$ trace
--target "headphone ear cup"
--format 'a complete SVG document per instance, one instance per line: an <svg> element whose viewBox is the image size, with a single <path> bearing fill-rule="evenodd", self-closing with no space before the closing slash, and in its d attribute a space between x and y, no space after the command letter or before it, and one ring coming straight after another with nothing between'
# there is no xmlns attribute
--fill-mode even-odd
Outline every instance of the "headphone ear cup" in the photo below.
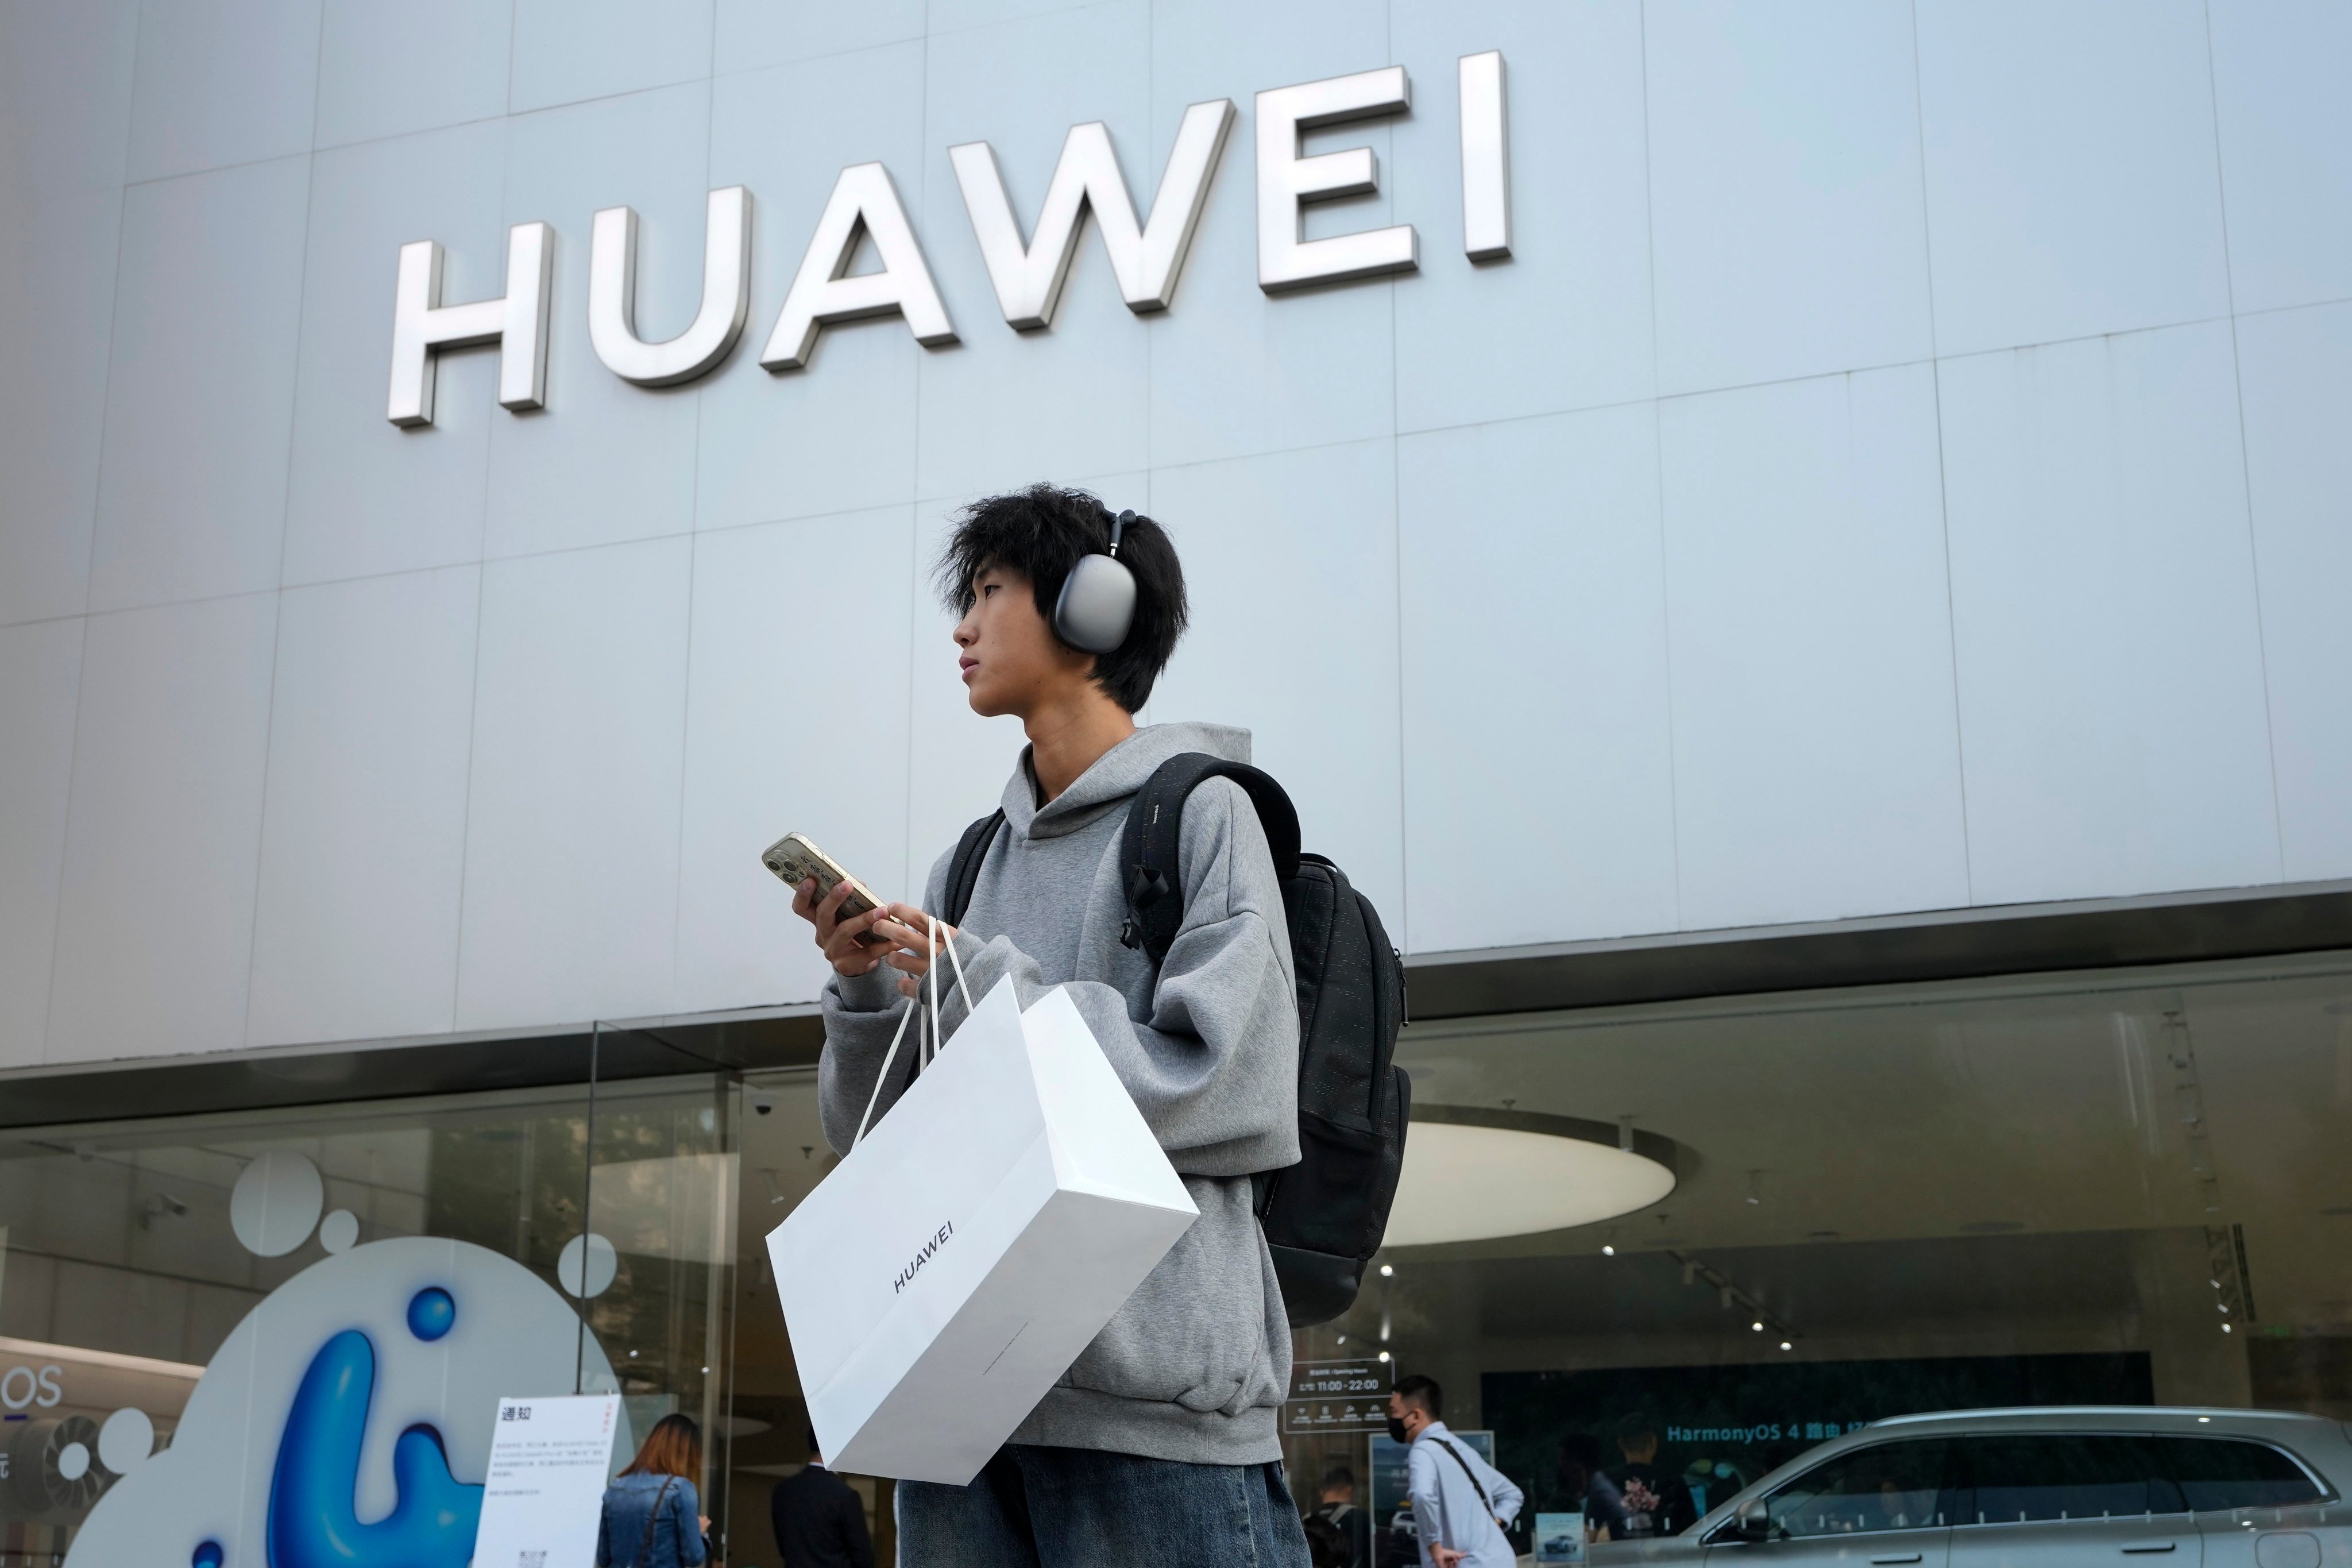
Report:
<svg viewBox="0 0 2352 1568"><path fill-rule="evenodd" d="M1056 602L1053 620L1055 632L1066 644L1088 653L1107 654L1121 647L1132 626L1137 592L1135 581L1128 566L1107 554L1087 554L1069 572Z"/></svg>

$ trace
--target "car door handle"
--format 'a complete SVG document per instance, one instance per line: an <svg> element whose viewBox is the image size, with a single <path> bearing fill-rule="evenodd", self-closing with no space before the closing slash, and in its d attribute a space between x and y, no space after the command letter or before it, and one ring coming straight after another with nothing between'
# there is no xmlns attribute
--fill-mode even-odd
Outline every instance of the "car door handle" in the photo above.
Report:
<svg viewBox="0 0 2352 1568"><path fill-rule="evenodd" d="M1879 1555L1872 1557L1869 1561L1874 1564L1893 1564L1916 1563L1923 1562L1923 1552L1914 1552L1909 1553Z"/></svg>
<svg viewBox="0 0 2352 1568"><path fill-rule="evenodd" d="M2121 1551L2126 1554L2141 1554L2171 1552L2177 1550L2178 1542L2132 1543L2122 1546Z"/></svg>

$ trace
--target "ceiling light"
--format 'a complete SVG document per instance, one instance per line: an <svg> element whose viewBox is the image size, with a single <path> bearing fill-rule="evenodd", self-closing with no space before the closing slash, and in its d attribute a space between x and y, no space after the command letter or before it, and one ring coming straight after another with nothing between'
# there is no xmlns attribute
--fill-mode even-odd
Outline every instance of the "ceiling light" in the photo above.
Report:
<svg viewBox="0 0 2352 1568"><path fill-rule="evenodd" d="M1343 1345L1346 1343L1347 1336L1343 1333L1337 1335L1336 1343Z"/></svg>
<svg viewBox="0 0 2352 1568"><path fill-rule="evenodd" d="M1758 1321L1751 1323L1751 1328L1753 1331L1762 1331L1765 1326L1762 1321Z"/></svg>
<svg viewBox="0 0 2352 1568"><path fill-rule="evenodd" d="M1391 1360L1391 1352L1384 1350L1378 1353L1378 1362L1387 1364Z"/></svg>
<svg viewBox="0 0 2352 1568"><path fill-rule="evenodd" d="M1614 1257L1614 1249L1613 1245L1604 1244L1601 1249L1602 1256Z"/></svg>
<svg viewBox="0 0 2352 1568"><path fill-rule="evenodd" d="M1384 1263L1381 1268L1379 1272L1382 1278L1391 1278L1394 1273L1393 1266Z"/></svg>
<svg viewBox="0 0 2352 1568"><path fill-rule="evenodd" d="M1390 1246L1415 1246L1532 1234L1594 1224L1646 1207L1664 1198L1675 1187L1675 1145L1658 1134L1580 1118L1460 1106L1415 1104L1385 1239Z"/></svg>
<svg viewBox="0 0 2352 1568"><path fill-rule="evenodd" d="M1791 1342L1783 1340L1780 1344L1780 1349L1784 1352L1790 1352L1792 1348Z"/></svg>
<svg viewBox="0 0 2352 1568"><path fill-rule="evenodd" d="M2211 1417L2200 1415L2195 1419L2200 1424L2210 1424Z"/></svg>
<svg viewBox="0 0 2352 1568"><path fill-rule="evenodd" d="M2221 1325L2221 1331L2228 1333L2231 1332L2231 1325L2226 1322Z"/></svg>

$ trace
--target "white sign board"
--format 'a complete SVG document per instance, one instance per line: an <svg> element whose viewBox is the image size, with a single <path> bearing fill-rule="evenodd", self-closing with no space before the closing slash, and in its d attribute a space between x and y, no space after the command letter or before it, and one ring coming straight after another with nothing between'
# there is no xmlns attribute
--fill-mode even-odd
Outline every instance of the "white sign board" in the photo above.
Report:
<svg viewBox="0 0 2352 1568"><path fill-rule="evenodd" d="M603 1493L607 1486L620 1395L500 1398L473 1560L476 1568L591 1568L595 1560Z"/></svg>

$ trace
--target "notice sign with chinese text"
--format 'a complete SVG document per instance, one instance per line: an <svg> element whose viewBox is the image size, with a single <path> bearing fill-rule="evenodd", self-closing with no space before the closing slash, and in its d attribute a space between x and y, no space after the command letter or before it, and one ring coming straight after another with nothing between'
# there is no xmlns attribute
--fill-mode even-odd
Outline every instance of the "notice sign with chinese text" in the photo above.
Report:
<svg viewBox="0 0 2352 1568"><path fill-rule="evenodd" d="M474 1568L589 1568L594 1563L604 1490L607 1486L620 1395L501 1398L489 1458L473 1561Z"/></svg>
<svg viewBox="0 0 2352 1568"><path fill-rule="evenodd" d="M1286 1434L1349 1433L1385 1429L1391 1367L1372 1356L1360 1359L1294 1362L1289 1396L1284 1406L1283 1426Z"/></svg>

